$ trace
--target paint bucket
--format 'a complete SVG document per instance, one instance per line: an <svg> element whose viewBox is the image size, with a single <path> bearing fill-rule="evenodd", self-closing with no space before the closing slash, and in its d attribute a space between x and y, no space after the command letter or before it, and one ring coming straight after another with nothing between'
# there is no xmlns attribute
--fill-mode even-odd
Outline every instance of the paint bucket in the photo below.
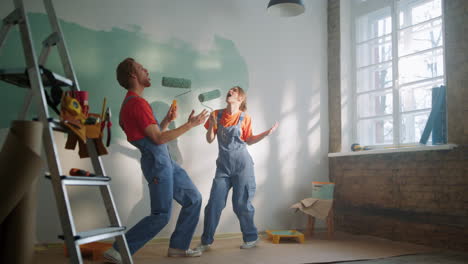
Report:
<svg viewBox="0 0 468 264"><path fill-rule="evenodd" d="M330 182L323 182L313 181L312 184L312 198L329 200L333 199L334 187L335 184Z"/></svg>

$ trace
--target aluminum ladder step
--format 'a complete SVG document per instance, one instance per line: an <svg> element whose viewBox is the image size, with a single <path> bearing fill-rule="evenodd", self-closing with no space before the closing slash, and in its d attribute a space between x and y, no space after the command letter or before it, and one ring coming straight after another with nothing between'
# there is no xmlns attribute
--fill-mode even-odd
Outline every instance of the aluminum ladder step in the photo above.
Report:
<svg viewBox="0 0 468 264"><path fill-rule="evenodd" d="M63 184L69 186L93 186L108 185L111 180L111 178L106 176L70 176L64 175L60 177ZM51 179L51 175L50 174L46 174L45 178Z"/></svg>
<svg viewBox="0 0 468 264"><path fill-rule="evenodd" d="M79 232L74 236L75 242L75 244L80 245L89 243L115 237L121 235L123 235L127 227L123 226L121 227L113 227L103 228L87 231ZM59 238L63 240L64 236L59 234Z"/></svg>
<svg viewBox="0 0 468 264"><path fill-rule="evenodd" d="M48 118L48 121L51 128L55 131L57 131L65 133L69 133L71 132L69 128L63 125L60 120L51 118Z"/></svg>
<svg viewBox="0 0 468 264"><path fill-rule="evenodd" d="M29 77L25 68L17 68L13 69L0 69L0 80L1 80L19 87L26 88L30 88L30 84ZM67 87L69 86L73 86L73 81L62 76L56 73L52 73L58 83L58 85ZM51 85L50 81L47 77L43 70L39 67L40 74L43 81L43 85L47 87Z"/></svg>
<svg viewBox="0 0 468 264"><path fill-rule="evenodd" d="M49 122L49 126L55 131L66 133L70 133L71 132L69 128L63 125L60 120L52 118L48 118L47 121ZM34 121L39 121L39 117L38 119L37 117L32 119Z"/></svg>

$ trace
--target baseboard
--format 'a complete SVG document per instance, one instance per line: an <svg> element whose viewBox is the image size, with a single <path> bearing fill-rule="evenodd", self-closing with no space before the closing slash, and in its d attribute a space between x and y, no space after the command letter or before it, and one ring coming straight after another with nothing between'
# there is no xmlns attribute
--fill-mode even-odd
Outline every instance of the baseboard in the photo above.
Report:
<svg viewBox="0 0 468 264"><path fill-rule="evenodd" d="M63 243L39 243L35 245L35 251L47 250L52 248L63 247ZM215 238L219 240L226 239L238 238L242 238L242 233L220 233L222 234L217 234L216 233ZM157 237L148 242L148 244L149 244L169 243L170 237ZM193 241L200 241L201 237L202 236L194 236L192 240ZM102 242L113 243L113 240L103 240L99 242ZM260 236L261 234L265 232L260 232Z"/></svg>

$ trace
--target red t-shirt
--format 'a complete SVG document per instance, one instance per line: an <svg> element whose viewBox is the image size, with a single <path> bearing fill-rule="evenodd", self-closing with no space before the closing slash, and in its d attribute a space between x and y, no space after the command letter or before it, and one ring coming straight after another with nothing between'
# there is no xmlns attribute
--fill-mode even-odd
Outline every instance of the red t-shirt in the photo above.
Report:
<svg viewBox="0 0 468 264"><path fill-rule="evenodd" d="M242 111L238 111L238 112L232 115L228 114L227 111L223 111L220 122L224 127L228 127L237 125L239 121ZM251 135L252 137L251 117L246 113L245 112L241 125L241 140L246 141ZM204 125L208 130L209 124L209 118ZM215 113L216 119L220 110L215 110ZM217 129L215 129L215 134L217 131Z"/></svg>
<svg viewBox="0 0 468 264"><path fill-rule="evenodd" d="M139 140L146 137L144 131L146 127L152 124L158 124L154 117L152 109L149 103L143 98L134 92L128 91L125 98L132 96L137 96L128 100L125 104L121 109L120 116L120 120L122 124L126 135L129 142Z"/></svg>

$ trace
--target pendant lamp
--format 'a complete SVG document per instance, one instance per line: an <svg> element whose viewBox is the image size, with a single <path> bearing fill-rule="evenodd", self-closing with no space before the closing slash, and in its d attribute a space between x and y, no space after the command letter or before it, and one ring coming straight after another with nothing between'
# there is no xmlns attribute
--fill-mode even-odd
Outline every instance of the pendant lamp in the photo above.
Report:
<svg viewBox="0 0 468 264"><path fill-rule="evenodd" d="M268 12L269 13L276 16L286 17L290 17L295 16L302 14L305 10L305 8L302 0L270 0L270 1L267 8Z"/></svg>

